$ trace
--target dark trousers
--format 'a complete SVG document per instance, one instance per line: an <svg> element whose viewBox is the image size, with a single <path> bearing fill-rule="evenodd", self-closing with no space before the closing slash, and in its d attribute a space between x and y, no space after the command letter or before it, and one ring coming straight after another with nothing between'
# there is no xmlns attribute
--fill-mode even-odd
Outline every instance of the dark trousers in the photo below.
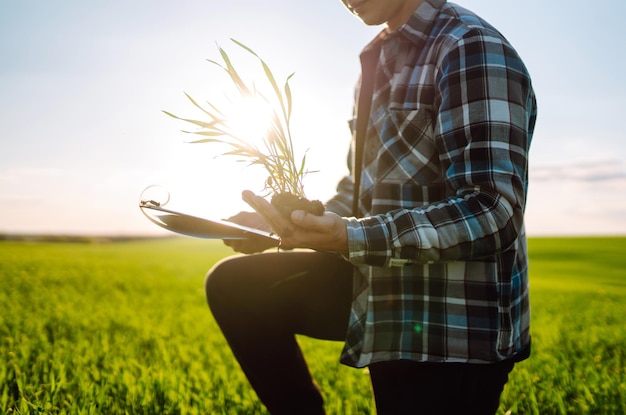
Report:
<svg viewBox="0 0 626 415"><path fill-rule="evenodd" d="M342 341L345 337L352 296L352 266L338 255L318 252L300 251L289 251L234 257L221 261L209 272L206 282L207 299L212 312L242 369L262 402L272 414L325 414L322 395L311 376L295 337L300 334L320 339ZM369 368L378 414L494 414L499 404L499 397L514 363L482 365L393 361L373 364Z"/></svg>

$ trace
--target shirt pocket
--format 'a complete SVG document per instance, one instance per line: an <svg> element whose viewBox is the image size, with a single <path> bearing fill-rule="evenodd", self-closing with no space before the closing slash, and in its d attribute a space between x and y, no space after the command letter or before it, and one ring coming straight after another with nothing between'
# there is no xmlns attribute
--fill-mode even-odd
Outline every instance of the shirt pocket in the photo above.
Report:
<svg viewBox="0 0 626 415"><path fill-rule="evenodd" d="M393 109L388 112L387 128L383 128L380 133L380 148L378 152L376 181L387 183L411 183L423 186L430 186L444 181L438 152L434 142L434 133L432 111L425 109Z"/></svg>

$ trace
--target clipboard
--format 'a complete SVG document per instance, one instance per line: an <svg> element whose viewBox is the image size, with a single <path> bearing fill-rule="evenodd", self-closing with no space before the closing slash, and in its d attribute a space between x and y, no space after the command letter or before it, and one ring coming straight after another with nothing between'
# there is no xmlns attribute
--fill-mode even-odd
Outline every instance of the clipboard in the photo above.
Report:
<svg viewBox="0 0 626 415"><path fill-rule="evenodd" d="M211 239L233 240L250 239L260 238L272 242L278 247L280 239L276 234L222 220L213 220L199 217L179 212L161 207L158 203L151 200L147 201L141 200L139 206L145 217L155 224L169 231L192 237Z"/></svg>

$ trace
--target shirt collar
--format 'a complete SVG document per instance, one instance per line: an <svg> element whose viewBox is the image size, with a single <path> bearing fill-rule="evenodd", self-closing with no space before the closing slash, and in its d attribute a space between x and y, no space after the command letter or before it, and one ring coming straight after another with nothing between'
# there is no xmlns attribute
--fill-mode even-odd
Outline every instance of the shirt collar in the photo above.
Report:
<svg viewBox="0 0 626 415"><path fill-rule="evenodd" d="M406 23L399 28L396 32L402 34L410 40L416 43L423 42L428 36L434 22L439 14L441 9L448 0L425 0L415 11Z"/></svg>
<svg viewBox="0 0 626 415"><path fill-rule="evenodd" d="M393 37L400 33L416 44L423 41L427 38L431 28L441 9L448 0L425 0L415 11L406 23L393 32L388 32L386 28L378 34L363 50L366 54L369 49L375 49L380 47L380 43L389 37Z"/></svg>
<svg viewBox="0 0 626 415"><path fill-rule="evenodd" d="M386 41L401 35L405 36L409 41L415 44L423 43L427 38L433 24L440 12L440 9L446 4L447 0L425 0L415 11L406 23L393 32L389 32L385 29L378 34L373 40L364 47L360 55L362 65L366 64L365 62L370 61L369 65L375 65L381 46Z"/></svg>

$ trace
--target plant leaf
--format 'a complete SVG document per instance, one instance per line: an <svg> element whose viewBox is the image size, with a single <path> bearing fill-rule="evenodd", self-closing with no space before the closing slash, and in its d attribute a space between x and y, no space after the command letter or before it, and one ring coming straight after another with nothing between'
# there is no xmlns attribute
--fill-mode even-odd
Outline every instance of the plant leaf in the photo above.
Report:
<svg viewBox="0 0 626 415"><path fill-rule="evenodd" d="M241 97L252 97L265 103L270 109L270 126L261 138L260 148L245 140L249 137L241 137L227 115L213 103L208 101L201 105L186 92L185 95L194 107L200 110L207 118L206 120L179 117L170 112L162 111L170 117L187 122L200 128L200 131L185 131L185 133L200 135L200 139L191 141L191 143L218 143L228 147L221 155L236 157L237 161L247 161L248 166L257 165L262 166L270 176L265 183L266 188L275 193L288 191L298 196L303 196L303 178L308 172L305 167L307 159L306 154L296 163L290 125L293 106L292 90L289 83L295 73L287 76L281 90L274 74L267 63L252 49L239 41L232 39L230 40L252 55L259 61L271 93L267 96L257 87L257 83L253 81L250 87L246 84L225 50L218 45L218 49L223 62L207 59L207 61L225 71Z"/></svg>
<svg viewBox="0 0 626 415"><path fill-rule="evenodd" d="M232 64L230 58L227 53L223 48L219 47L218 48L226 67L227 72L231 78L231 79L242 95L248 96L252 95L250 91L247 86L240 77L238 72Z"/></svg>

